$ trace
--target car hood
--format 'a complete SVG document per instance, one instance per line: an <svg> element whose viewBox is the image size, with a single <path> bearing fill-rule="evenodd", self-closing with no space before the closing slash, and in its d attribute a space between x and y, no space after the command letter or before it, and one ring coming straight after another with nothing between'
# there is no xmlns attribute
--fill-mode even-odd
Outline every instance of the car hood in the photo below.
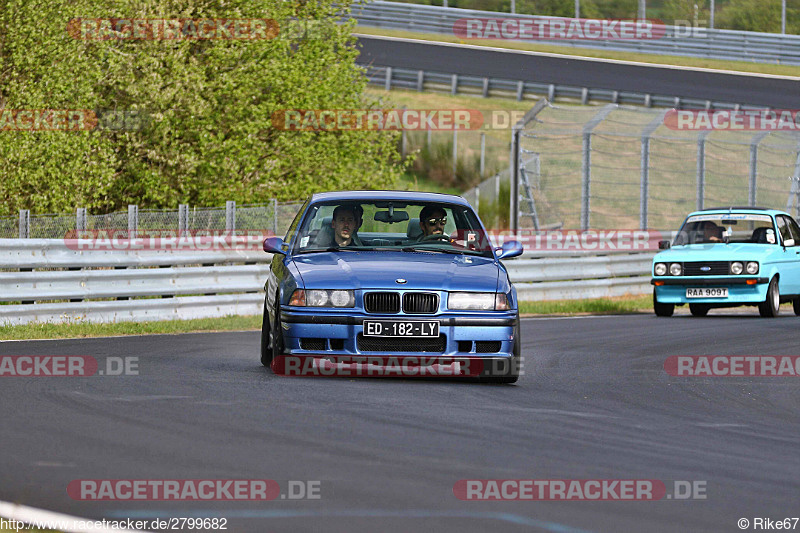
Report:
<svg viewBox="0 0 800 533"><path fill-rule="evenodd" d="M714 244L699 244L676 246L656 254L653 262L690 261L714 261L759 260L779 251L782 251L782 246L750 243L734 243L730 244L716 243Z"/></svg>
<svg viewBox="0 0 800 533"><path fill-rule="evenodd" d="M293 258L305 288L329 288L375 289L380 288L496 292L500 268L493 259L476 256L436 253L389 251L341 251L303 254ZM407 283L397 283L396 279L404 279Z"/></svg>

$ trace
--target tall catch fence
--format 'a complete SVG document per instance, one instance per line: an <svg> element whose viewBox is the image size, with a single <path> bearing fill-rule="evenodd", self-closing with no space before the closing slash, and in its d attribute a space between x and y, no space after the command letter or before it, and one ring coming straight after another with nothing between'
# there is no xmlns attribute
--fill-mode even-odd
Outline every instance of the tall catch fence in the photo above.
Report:
<svg viewBox="0 0 800 533"><path fill-rule="evenodd" d="M511 182L510 212L518 215L510 220L510 228L552 229L557 228L584 229L629 228L665 230L677 227L689 211L717 206L760 206L782 208L797 216L800 197L800 132L793 130L750 131L673 129L664 124L669 111L609 104L604 106L557 106L543 99L517 124L512 135L510 174L517 179ZM503 199L497 195L499 178L490 178L465 194L473 203L496 202Z"/></svg>

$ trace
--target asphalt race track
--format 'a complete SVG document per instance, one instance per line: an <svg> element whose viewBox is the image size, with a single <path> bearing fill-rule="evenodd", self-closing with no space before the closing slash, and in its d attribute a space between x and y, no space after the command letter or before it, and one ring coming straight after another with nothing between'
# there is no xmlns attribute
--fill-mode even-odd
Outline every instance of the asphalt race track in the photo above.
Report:
<svg viewBox="0 0 800 533"><path fill-rule="evenodd" d="M296 531L484 531L613 532L738 531L738 518L781 518L800 516L800 459L800 382L797 377L697 378L668 376L662 366L669 355L795 355L800 337L800 317L784 316L771 320L712 311L710 318L637 316L523 319L524 374L516 386L401 379L276 377L258 363L259 332L242 332L0 343L0 355L91 355L103 364L107 357L138 357L138 375L77 377L0 377L2 454L0 499L88 518L226 517L233 532ZM76 501L66 494L68 482L82 479L273 479L285 493L290 481L320 481L320 499L225 502ZM643 501L461 501L454 496L453 485L463 479L652 479L664 481L670 495L675 480L705 482L706 499Z"/></svg>
<svg viewBox="0 0 800 533"><path fill-rule="evenodd" d="M797 96L800 92L800 80L796 79L665 67L652 65L570 57L557 55L463 46L405 39L371 37L359 35L360 54L359 63L469 75L601 89L655 94L768 107L794 109L797 105Z"/></svg>

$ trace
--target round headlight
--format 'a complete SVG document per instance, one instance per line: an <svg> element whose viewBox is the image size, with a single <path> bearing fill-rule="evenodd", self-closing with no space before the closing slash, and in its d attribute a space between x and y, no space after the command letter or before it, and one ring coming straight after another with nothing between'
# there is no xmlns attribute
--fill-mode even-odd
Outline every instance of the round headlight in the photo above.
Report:
<svg viewBox="0 0 800 533"><path fill-rule="evenodd" d="M662 263L657 263L654 268L654 271L655 275L660 276L664 276L667 272L667 268L666 264Z"/></svg>
<svg viewBox="0 0 800 533"><path fill-rule="evenodd" d="M759 270L759 266L758 262L750 261L752 262L747 262L746 266L746 270L748 274L753 275L757 274Z"/></svg>
<svg viewBox="0 0 800 533"><path fill-rule="evenodd" d="M335 290L330 293L330 300L334 307L347 307L350 303L350 294L348 291L340 290Z"/></svg>
<svg viewBox="0 0 800 533"><path fill-rule="evenodd" d="M736 261L731 264L731 273L735 275L738 275L742 273L744 268L743 264L740 262Z"/></svg>
<svg viewBox="0 0 800 533"><path fill-rule="evenodd" d="M326 290L306 290L306 301L308 306L325 306L328 301L328 295Z"/></svg>
<svg viewBox="0 0 800 533"><path fill-rule="evenodd" d="M680 264L678 263L672 263L670 266L669 271L671 275L676 276L680 276L682 272L682 268Z"/></svg>

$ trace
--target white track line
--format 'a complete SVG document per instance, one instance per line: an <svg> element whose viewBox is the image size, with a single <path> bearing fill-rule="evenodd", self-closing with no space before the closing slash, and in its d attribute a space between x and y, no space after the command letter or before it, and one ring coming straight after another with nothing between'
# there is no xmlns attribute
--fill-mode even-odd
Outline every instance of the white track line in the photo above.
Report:
<svg viewBox="0 0 800 533"><path fill-rule="evenodd" d="M754 77L795 81L800 81L800 77L736 71L695 67L691 67L610 59L541 52L487 46L452 43L419 39L414 39L354 33L354 36L374 39L454 47L476 50L486 50L504 53L527 55L591 62L597 62L624 65L687 71L694 71L739 76Z"/></svg>
<svg viewBox="0 0 800 533"><path fill-rule="evenodd" d="M9 502L0 501L0 517L6 521L13 520L68 533L142 533L141 530L117 529L94 527L86 527L82 528L76 527L82 522L92 526L101 521L92 519L81 518L59 513L48 511ZM122 522L122 518L115 520L107 520L107 522L113 521ZM66 525L72 523L71 527Z"/></svg>

